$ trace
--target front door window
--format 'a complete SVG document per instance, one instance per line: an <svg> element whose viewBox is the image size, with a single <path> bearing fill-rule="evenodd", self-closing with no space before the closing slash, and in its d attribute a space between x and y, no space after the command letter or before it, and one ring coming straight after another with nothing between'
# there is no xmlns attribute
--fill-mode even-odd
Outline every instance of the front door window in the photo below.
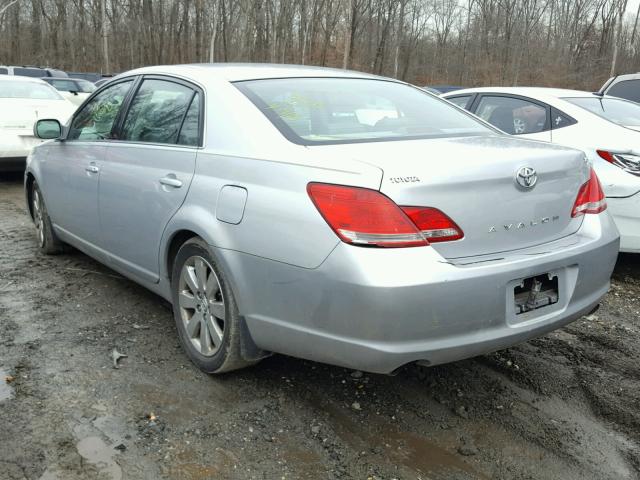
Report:
<svg viewBox="0 0 640 480"><path fill-rule="evenodd" d="M119 112L121 106L130 88L133 83L132 79L108 87L99 93L77 113L73 119L67 140L98 140L110 138L111 130Z"/></svg>

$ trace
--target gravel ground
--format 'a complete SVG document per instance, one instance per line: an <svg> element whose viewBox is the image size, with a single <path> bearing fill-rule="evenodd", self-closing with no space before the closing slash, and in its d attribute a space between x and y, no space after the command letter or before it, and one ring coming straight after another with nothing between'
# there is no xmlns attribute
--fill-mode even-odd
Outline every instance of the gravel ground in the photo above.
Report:
<svg viewBox="0 0 640 480"><path fill-rule="evenodd" d="M169 304L78 252L49 258L36 252L34 230L26 213L20 176L0 176L0 479L292 479L608 479L640 479L640 255L620 255L610 292L597 312L547 336L494 354L435 368L407 367L394 377L367 374L275 355L253 368L219 377L207 376L192 366L179 347ZM114 369L111 356L114 348L126 355Z"/></svg>

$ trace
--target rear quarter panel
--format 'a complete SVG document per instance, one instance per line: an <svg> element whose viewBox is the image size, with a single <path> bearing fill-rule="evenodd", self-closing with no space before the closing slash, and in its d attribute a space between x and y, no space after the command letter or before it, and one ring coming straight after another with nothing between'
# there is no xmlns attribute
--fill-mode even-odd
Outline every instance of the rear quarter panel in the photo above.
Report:
<svg viewBox="0 0 640 480"><path fill-rule="evenodd" d="M219 248L233 250L305 268L317 268L338 243L338 238L328 226L311 201L306 190L308 182L314 181L354 185L372 188L378 188L382 172L370 166L363 171L337 170L320 166L282 161L238 157L202 152L198 155L196 173L190 188L187 200L171 222L169 230L173 232L183 229L190 229L201 234L209 244ZM217 210L220 191L225 184L241 187L248 191L241 221L237 225L218 220Z"/></svg>

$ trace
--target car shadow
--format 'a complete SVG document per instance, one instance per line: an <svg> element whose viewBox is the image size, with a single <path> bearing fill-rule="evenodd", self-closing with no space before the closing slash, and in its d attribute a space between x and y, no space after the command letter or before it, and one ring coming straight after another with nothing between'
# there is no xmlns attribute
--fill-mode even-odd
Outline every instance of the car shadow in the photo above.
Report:
<svg viewBox="0 0 640 480"><path fill-rule="evenodd" d="M24 172L0 172L0 184L4 183L11 184L22 183L24 176Z"/></svg>
<svg viewBox="0 0 640 480"><path fill-rule="evenodd" d="M627 281L631 279L638 281L640 280L640 253L636 254L630 253L620 253L614 270L612 278L617 281Z"/></svg>

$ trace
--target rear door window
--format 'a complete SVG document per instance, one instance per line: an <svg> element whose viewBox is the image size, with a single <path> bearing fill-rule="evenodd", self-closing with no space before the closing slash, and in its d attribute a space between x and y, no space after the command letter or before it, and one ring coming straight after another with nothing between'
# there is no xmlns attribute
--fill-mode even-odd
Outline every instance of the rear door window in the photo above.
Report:
<svg viewBox="0 0 640 480"><path fill-rule="evenodd" d="M177 144L180 131L195 94L194 90L181 84L163 80L153 79L145 79L134 96L126 117L120 139L129 141L168 144Z"/></svg>
<svg viewBox="0 0 640 480"><path fill-rule="evenodd" d="M201 119L200 110L200 96L197 92L194 96L182 126L178 139L178 144L188 146L198 146L200 143L200 117Z"/></svg>
<svg viewBox="0 0 640 480"><path fill-rule="evenodd" d="M640 79L635 80L629 80L621 81L613 85L606 93L608 95L614 96L640 103Z"/></svg>
<svg viewBox="0 0 640 480"><path fill-rule="evenodd" d="M7 75L8 73L8 69L4 68L0 68L0 74Z"/></svg>
<svg viewBox="0 0 640 480"><path fill-rule="evenodd" d="M531 134L550 130L548 119L548 108L541 105L524 99L507 96L487 96L481 98L475 113L484 120L505 132L512 135Z"/></svg>

